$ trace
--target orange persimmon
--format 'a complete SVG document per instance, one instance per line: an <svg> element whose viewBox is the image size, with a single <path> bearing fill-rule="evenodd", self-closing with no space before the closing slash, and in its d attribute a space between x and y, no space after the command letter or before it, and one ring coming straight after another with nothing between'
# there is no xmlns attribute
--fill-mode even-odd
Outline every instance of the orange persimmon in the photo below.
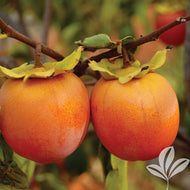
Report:
<svg viewBox="0 0 190 190"><path fill-rule="evenodd" d="M176 137L179 125L179 109L177 97L171 85L165 78L158 74L154 73L150 73L139 79L134 79L124 84L119 83L119 81L115 79L111 80L106 80L102 78L98 81L92 91L91 98L91 106L92 122L98 137L105 147L113 154L122 159L134 161L137 160L149 160L158 156L162 149L171 145Z"/></svg>
<svg viewBox="0 0 190 190"><path fill-rule="evenodd" d="M0 117L1 131L6 141L13 150L20 155L27 158L40 163L51 163L56 162L71 154L74 150L75 151L82 141L86 133L89 124L90 112L89 96L85 87L81 80L77 76L70 72L61 74L50 79L29 79L25 82L21 79L7 79L0 90L0 107L1 105Z"/></svg>

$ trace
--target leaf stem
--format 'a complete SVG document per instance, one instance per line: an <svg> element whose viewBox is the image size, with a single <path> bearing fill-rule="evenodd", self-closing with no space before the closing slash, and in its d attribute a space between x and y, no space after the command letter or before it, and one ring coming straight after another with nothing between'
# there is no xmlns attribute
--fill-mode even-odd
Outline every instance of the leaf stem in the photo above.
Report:
<svg viewBox="0 0 190 190"><path fill-rule="evenodd" d="M122 47L122 51L123 61L123 67L125 68L129 66L130 65L130 61L128 53L126 49L127 48Z"/></svg>

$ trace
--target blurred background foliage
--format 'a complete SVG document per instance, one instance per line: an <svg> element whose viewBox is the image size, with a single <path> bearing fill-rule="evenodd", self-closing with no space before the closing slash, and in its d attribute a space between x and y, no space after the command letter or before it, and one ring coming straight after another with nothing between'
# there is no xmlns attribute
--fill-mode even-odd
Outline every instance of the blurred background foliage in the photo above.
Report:
<svg viewBox="0 0 190 190"><path fill-rule="evenodd" d="M109 34L112 40L117 40L129 35L135 36L137 38L154 31L154 25L157 13L155 6L164 1L156 0L78 0L52 0L52 7L51 20L47 42L48 46L66 55L72 51L76 46L74 42L99 33L104 33ZM34 176L28 181L32 190L90 190L104 190L104 171L110 168L108 160L103 159L107 166L103 166L99 157L99 141L94 133L89 132L81 146L70 156L59 163L45 165L37 164L32 168L29 163L32 172L34 169ZM13 27L20 32L28 36L37 41L41 41L43 20L45 7L45 0L36 1L32 0L0 0L0 16L5 22ZM190 122L190 113L186 103L184 79L184 45L174 48L168 54L166 63L158 72L168 79L174 88L179 99L181 114L181 121L180 125L189 130ZM33 60L33 50L24 44L12 39L5 39L0 41L0 64L10 68L20 65L24 62ZM154 177L145 170L147 162L129 162L128 169L128 178L129 190L158 190L166 188L166 184L162 181ZM138 47L134 57L142 63L146 63L158 49L163 49L166 45L158 40L157 41L148 43ZM169 190L189 190L184 184L186 183L184 175L184 180L180 180L178 184L179 178L172 182L177 187L171 186ZM187 0L180 1L176 0L165 0L164 2L175 4L183 4L185 10L187 8ZM93 85L87 85L90 94ZM93 53L87 53L83 56L91 56ZM105 155L110 154L103 150ZM19 158L22 164L22 158Z"/></svg>

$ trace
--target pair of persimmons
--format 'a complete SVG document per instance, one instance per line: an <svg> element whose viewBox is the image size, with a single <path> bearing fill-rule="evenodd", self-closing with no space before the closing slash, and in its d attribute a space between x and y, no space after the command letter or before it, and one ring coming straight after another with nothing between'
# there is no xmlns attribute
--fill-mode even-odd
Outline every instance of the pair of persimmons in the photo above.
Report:
<svg viewBox="0 0 190 190"><path fill-rule="evenodd" d="M131 160L149 160L158 156L162 149L171 145L176 137L179 125L179 110L177 98L173 89L167 80L159 74L153 73L149 73L139 79L134 79L124 84L119 83L118 79L106 80L101 78L96 84L91 93L90 102L86 88L80 79L71 72L67 72L49 79L30 79L25 82L21 79L7 79L0 90L0 107L1 105L0 117L1 131L6 141L13 150L20 155L27 158L40 163L52 163L61 160L76 150L81 143L85 136L89 125L90 113L91 109L92 122L98 137L105 147L112 153L122 159Z"/></svg>

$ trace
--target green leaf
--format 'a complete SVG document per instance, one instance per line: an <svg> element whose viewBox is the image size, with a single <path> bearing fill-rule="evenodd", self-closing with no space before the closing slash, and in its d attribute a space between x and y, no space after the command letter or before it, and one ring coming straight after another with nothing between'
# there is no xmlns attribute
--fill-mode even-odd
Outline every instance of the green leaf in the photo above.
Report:
<svg viewBox="0 0 190 190"><path fill-rule="evenodd" d="M28 179L29 181L33 175L35 168L36 164L35 162L28 159L22 157L15 153L14 154L14 160L17 164L20 169L25 173Z"/></svg>
<svg viewBox="0 0 190 190"><path fill-rule="evenodd" d="M15 188L18 189L29 189L29 185L27 177L25 173L19 168L15 162L12 162L14 163L8 165L5 163L1 163L0 168L1 166L0 172L0 176L4 176L0 178L0 187L6 185L5 188L8 187L9 187L9 189Z"/></svg>
<svg viewBox="0 0 190 190"><path fill-rule="evenodd" d="M126 190L128 189L127 176L127 161L125 160L123 160L111 154L111 162L112 168L113 170L109 172L106 178L106 190Z"/></svg>
<svg viewBox="0 0 190 190"><path fill-rule="evenodd" d="M125 45L136 40L135 39L133 36L127 36L121 39L122 42L122 45Z"/></svg>
<svg viewBox="0 0 190 190"><path fill-rule="evenodd" d="M25 189L27 190L29 186L27 177L25 173L21 170L17 164L13 159L13 152L11 148L8 146L1 133L0 135L0 157L0 176L4 176L2 177L0 177L0 189L8 189L6 188L13 189Z"/></svg>
<svg viewBox="0 0 190 190"><path fill-rule="evenodd" d="M12 163L13 159L13 152L12 150L6 142L3 137L1 133L0 134L0 151L1 149L0 153L1 151L0 159L3 163L7 163L8 164Z"/></svg>
<svg viewBox="0 0 190 190"><path fill-rule="evenodd" d="M85 38L82 42L81 40L75 42L75 44L80 45L78 46L83 46L92 50L93 51L97 49L106 48L111 48L115 47L115 42L111 41L110 37L108 35L104 34L99 34L89 37Z"/></svg>
<svg viewBox="0 0 190 190"><path fill-rule="evenodd" d="M17 67L12 69L8 69L4 67L0 66L0 78L4 79L5 78L11 78L15 79L24 78L24 82L25 81L29 78L50 78L52 77L71 70L77 65L79 61L81 56L81 51L82 53L83 49L84 48L80 47L77 49L63 60L58 62L47 62L43 64L43 67L37 67L36 69L34 64L31 64L25 63Z"/></svg>
<svg viewBox="0 0 190 190"><path fill-rule="evenodd" d="M136 40L133 36L128 36L124 37L122 40L121 38L122 43L122 47L123 46L127 44ZM137 48L137 47L127 50L130 51L128 52L134 54Z"/></svg>

